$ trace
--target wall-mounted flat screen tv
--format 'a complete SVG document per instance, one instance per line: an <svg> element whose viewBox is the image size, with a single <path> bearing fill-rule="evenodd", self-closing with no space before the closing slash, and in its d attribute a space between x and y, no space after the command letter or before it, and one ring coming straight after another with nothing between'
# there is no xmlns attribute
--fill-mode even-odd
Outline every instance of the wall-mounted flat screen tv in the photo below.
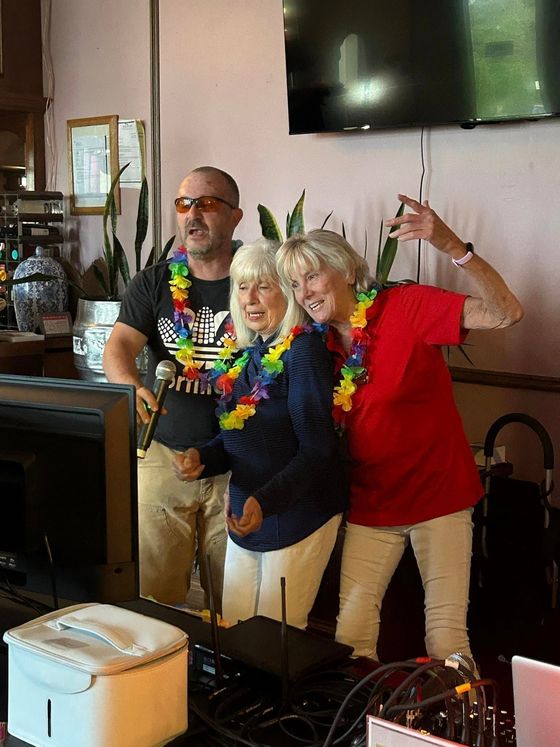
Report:
<svg viewBox="0 0 560 747"><path fill-rule="evenodd" d="M458 124L469 128L482 123L542 118L560 115L560 0L343 0L284 0L284 16L290 134L446 124Z"/></svg>

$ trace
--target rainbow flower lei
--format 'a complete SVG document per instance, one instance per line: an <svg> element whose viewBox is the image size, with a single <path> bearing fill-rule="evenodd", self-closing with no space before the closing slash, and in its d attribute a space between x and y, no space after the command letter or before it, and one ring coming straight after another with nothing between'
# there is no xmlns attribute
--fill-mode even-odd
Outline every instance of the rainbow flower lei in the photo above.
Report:
<svg viewBox="0 0 560 747"><path fill-rule="evenodd" d="M374 288L369 291L358 293L357 298L357 303L350 318L351 328L351 347L350 352L340 371L340 382L335 386L333 394L333 417L336 423L340 426L343 422L344 417L343 413L349 412L352 407L352 398L357 389L356 380L367 371L362 365L367 345L367 336L364 330L367 324L366 313L367 309L371 307L378 293L378 289Z"/></svg>
<svg viewBox="0 0 560 747"><path fill-rule="evenodd" d="M183 375L190 380L200 380L203 386L207 383L208 377L199 370L202 364L194 361L194 344L186 310L190 308L189 290L192 284L189 275L187 251L182 245L174 252L172 260L169 265L171 276L169 283L171 290L174 312L174 329L178 336L176 342L179 348L175 357L183 366Z"/></svg>
<svg viewBox="0 0 560 747"><path fill-rule="evenodd" d="M247 349L237 358L235 339L225 337L223 346L210 374L201 373L200 365L194 361L194 344L186 310L190 308L188 289L192 286L189 275L187 250L180 246L175 252L169 266L171 277L169 283L171 290L174 312L175 330L178 336L176 341L179 349L175 357L184 366L184 376L191 380L200 380L203 388L210 382L217 388L220 393L218 412L220 427L225 430L243 429L246 420L255 415L257 405L264 399L269 399L268 387L284 369L283 354L290 349L293 341L299 334L317 331L324 332L325 328L318 324L293 327L289 334L266 353L261 360L262 371L258 375L250 393L240 398L238 403L232 411L226 411L227 403L231 400L233 385L251 357L251 348Z"/></svg>
<svg viewBox="0 0 560 747"><path fill-rule="evenodd" d="M236 361L234 365L228 366L227 362L233 355L233 341L226 341L228 347L220 352L220 360L216 361L211 377L215 380L216 388L223 393L220 398L218 411L220 427L224 430L243 429L246 420L255 415L258 404L264 399L269 399L268 387L284 369L283 354L289 350L295 337L303 333L311 333L315 327L309 325L293 327L289 334L264 354L261 360L261 371L257 376L251 392L247 395L241 397L233 410L226 412L225 407L230 398L234 383L247 363L251 355L251 348L247 349Z"/></svg>

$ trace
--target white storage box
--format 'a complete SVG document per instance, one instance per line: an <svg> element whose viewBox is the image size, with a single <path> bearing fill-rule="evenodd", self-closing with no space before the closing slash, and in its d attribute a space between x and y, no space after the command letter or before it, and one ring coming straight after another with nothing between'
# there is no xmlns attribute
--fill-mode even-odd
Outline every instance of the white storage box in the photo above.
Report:
<svg viewBox="0 0 560 747"><path fill-rule="evenodd" d="M64 608L5 632L4 639L9 647L8 733L39 747L154 747L165 743L187 730L187 667L188 639L183 631L164 622L116 606L97 604L87 604Z"/></svg>

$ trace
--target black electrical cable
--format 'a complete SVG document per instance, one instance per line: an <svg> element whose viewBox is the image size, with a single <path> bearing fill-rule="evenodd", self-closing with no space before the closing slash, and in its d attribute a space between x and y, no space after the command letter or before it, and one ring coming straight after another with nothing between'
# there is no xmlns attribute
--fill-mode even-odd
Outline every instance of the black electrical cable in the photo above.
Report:
<svg viewBox="0 0 560 747"><path fill-rule="evenodd" d="M253 734L271 727L278 726L281 731L293 740L309 745L316 743L319 738L319 736L313 724L299 715L286 713L277 715L263 722L256 724L250 731L250 736L253 737ZM292 720L296 720L300 723L305 723L309 729L311 738L300 737L293 732L286 728L286 723ZM262 744L260 741L258 744Z"/></svg>
<svg viewBox="0 0 560 747"><path fill-rule="evenodd" d="M379 695L382 694L381 686L394 672L389 669L383 676L374 686L367 700L365 707L345 732L334 740L333 745L341 744L346 739L358 728L362 727L367 714L371 712L371 707Z"/></svg>
<svg viewBox="0 0 560 747"><path fill-rule="evenodd" d="M381 674L390 669L394 671L401 669L407 669L412 666L416 669L418 665L416 662L412 664L410 661L402 661L380 666L371 672L359 681L353 689L347 695L339 709L332 724L326 739L323 744L323 747L331 747L334 743L333 739L337 727L348 704L354 695L372 679L377 675Z"/></svg>
<svg viewBox="0 0 560 747"><path fill-rule="evenodd" d="M189 709L193 711L197 717L203 721L208 727L225 737L233 740L237 744L246 745L249 747L263 747L263 745L246 739L234 732L217 723L200 709L196 705L192 700L189 703Z"/></svg>
<svg viewBox="0 0 560 747"><path fill-rule="evenodd" d="M213 712L213 719L217 722L222 723L226 723L239 716L253 711L263 705L263 700L261 696L256 696L254 689L246 686L239 686L226 693L224 698L217 704ZM229 707L230 711L224 714ZM236 705L241 702L240 706ZM231 710L233 706L234 710Z"/></svg>
<svg viewBox="0 0 560 747"><path fill-rule="evenodd" d="M388 720L392 720L391 714L399 714L408 711L421 709L429 705L433 705L438 703L457 694L456 688L450 688L436 695L417 701L393 705L387 710L384 717Z"/></svg>
<svg viewBox="0 0 560 747"><path fill-rule="evenodd" d="M290 696L290 705L294 713L300 714L310 719L318 726L325 728L329 728L338 709L350 689L358 682L358 678L348 673L336 671L332 672L318 673L302 678L293 685ZM364 706L367 707L367 698L363 698Z"/></svg>
<svg viewBox="0 0 560 747"><path fill-rule="evenodd" d="M395 703L399 696L407 690L419 677L424 672L437 666L445 666L445 662L442 660L431 660L420 665L399 685L394 689L392 694L384 705L380 717L385 718L384 713Z"/></svg>
<svg viewBox="0 0 560 747"><path fill-rule="evenodd" d="M42 615L53 611L52 607L37 600L33 600L24 594L20 592L7 580L0 583L0 595L9 600L30 608Z"/></svg>
<svg viewBox="0 0 560 747"><path fill-rule="evenodd" d="M386 718L390 720L390 713L400 713L405 711L421 709L426 706L435 704L447 698L454 697L457 695L472 689L479 689L485 686L494 686L494 681L489 679L473 680L470 684L466 684L462 686L458 686L419 701L410 702L391 706L387 711ZM481 714L484 720L484 709L479 707L479 723ZM483 725L481 730L479 726L479 731L484 731Z"/></svg>

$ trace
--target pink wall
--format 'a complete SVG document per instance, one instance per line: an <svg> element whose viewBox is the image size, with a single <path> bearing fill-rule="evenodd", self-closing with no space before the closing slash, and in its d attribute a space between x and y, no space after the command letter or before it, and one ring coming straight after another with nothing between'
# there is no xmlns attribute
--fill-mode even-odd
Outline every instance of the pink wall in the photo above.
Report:
<svg viewBox="0 0 560 747"><path fill-rule="evenodd" d="M330 210L336 210L330 226L336 230L343 220L351 241L360 246L367 228L370 258L374 257L380 220L396 212L398 191L417 196L421 171L419 129L353 134L288 136L282 0L162 0L160 4L163 240L174 232L173 199L178 182L191 167L213 163L231 172L240 184L245 215L237 235L248 242L259 234L256 206L260 201L272 209L282 223L304 186L307 190L306 219L308 227L318 226ZM425 195L444 219L504 274L525 305L526 318L512 330L473 334L469 354L479 368L552 376L559 376L560 340L558 310L560 211L560 119L548 121L480 127L470 131L454 127L435 127L425 133L426 172ZM58 176L57 187L67 194L66 119L116 113L122 118L144 118L149 139L149 0L98 0L57 0L53 4L52 45L56 83L55 105ZM422 280L468 291L460 272L428 247L424 251ZM79 235L81 260L86 265L101 252L101 218L87 217L71 221ZM552 395L531 396L525 399L529 413L542 420L560 444L560 404ZM126 189L120 235L132 241L136 194ZM394 277L414 277L414 247L403 245ZM492 419L481 417L472 422L472 438L481 438ZM524 405L506 393L500 414ZM477 394L460 397L465 410L477 410Z"/></svg>

